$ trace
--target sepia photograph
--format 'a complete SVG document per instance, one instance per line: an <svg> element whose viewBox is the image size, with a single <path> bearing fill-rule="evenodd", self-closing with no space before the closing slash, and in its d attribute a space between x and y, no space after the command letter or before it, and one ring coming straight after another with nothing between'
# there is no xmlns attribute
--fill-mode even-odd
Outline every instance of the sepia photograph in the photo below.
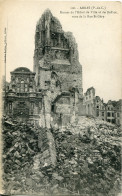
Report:
<svg viewBox="0 0 122 196"><path fill-rule="evenodd" d="M54 1L24 0L6 0L0 2L0 24L1 42L0 51L1 55L0 78L1 89L0 98L0 194L18 196L71 196L120 196L122 193L121 186L121 155L122 123L122 58L121 43L122 35L121 20L122 16L121 7L121 2L89 1Z"/></svg>

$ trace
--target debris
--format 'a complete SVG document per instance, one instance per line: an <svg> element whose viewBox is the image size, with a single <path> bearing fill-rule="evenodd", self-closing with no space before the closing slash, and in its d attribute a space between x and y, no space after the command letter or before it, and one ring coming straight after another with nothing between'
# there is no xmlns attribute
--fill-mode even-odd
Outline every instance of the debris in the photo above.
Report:
<svg viewBox="0 0 122 196"><path fill-rule="evenodd" d="M44 191L44 193L61 194L77 195L78 194L94 194L98 193L103 195L111 193L111 189L117 191L118 184L114 182L119 182L120 177L121 165L120 155L121 149L120 145L121 145L120 138L121 134L119 129L114 127L107 123L101 124L101 121L94 119L87 119L86 117L82 117L78 123L78 126L69 124L68 127L59 128L52 131L44 129L39 128L39 130L35 132L33 127L20 124L18 124L12 129L4 124L3 128L4 148L3 153L4 173L3 177L5 182L4 185L5 189L12 193L16 194L19 189L21 194L26 194L30 191L36 194ZM55 161L55 155L57 160L55 166L52 164L53 158ZM16 137L13 133L17 133ZM54 146L56 151L54 153Z"/></svg>

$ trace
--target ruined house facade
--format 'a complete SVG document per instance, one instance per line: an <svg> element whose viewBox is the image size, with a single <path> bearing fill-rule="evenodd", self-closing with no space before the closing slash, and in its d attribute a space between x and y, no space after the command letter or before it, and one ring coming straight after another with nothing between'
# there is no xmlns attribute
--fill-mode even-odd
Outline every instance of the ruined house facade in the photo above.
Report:
<svg viewBox="0 0 122 196"><path fill-rule="evenodd" d="M112 101L110 100L106 103L104 103L103 99L102 99L98 96L95 95L95 90L92 86L91 88L87 89L86 93L84 93L83 102L84 112L85 110L84 114L89 116L93 116L105 121L107 121L111 123L116 123L118 125L122 125L122 100L116 101Z"/></svg>
<svg viewBox="0 0 122 196"><path fill-rule="evenodd" d="M83 106L84 104L85 110L85 114L88 115L94 116L100 118L102 120L106 120L106 108L105 104L102 99L98 96L95 95L95 90L92 86L91 88L87 89L86 93L84 93Z"/></svg>

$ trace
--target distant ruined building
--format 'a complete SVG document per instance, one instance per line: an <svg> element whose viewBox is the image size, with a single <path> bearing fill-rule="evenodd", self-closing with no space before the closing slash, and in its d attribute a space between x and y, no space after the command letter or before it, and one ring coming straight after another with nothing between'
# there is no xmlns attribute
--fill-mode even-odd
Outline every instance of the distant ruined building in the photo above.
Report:
<svg viewBox="0 0 122 196"><path fill-rule="evenodd" d="M83 97L82 82L82 67L79 62L78 55L77 45L73 36L70 32L65 33L62 29L60 22L53 16L50 10L46 10L38 22L36 28L35 39L34 62L34 72L31 72L29 69L20 67L15 70L11 73L11 80L10 84L5 96L5 113L10 116L16 118L21 121L28 121L32 122L37 123L41 126L50 128L50 126L55 124L58 126L65 125L70 122L75 122L76 117L79 113L79 109L82 104Z"/></svg>
<svg viewBox="0 0 122 196"><path fill-rule="evenodd" d="M112 123L114 123L120 126L121 125L122 127L122 99L121 99L118 101L112 101L110 100L106 103L104 103L103 99L102 99L98 96L95 95L95 89L92 87L88 89L87 90L84 94L83 102L84 114L85 115L96 117L99 119Z"/></svg>

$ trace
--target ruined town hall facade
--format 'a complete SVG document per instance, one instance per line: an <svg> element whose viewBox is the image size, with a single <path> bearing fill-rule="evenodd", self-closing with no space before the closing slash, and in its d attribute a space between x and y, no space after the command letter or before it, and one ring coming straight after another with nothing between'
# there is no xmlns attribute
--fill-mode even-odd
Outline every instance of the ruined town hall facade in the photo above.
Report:
<svg viewBox="0 0 122 196"><path fill-rule="evenodd" d="M59 125L64 124L64 125L73 120L74 116L78 115L78 109L81 102L83 96L82 83L82 67L79 62L78 55L77 45L73 36L72 33L64 32L60 23L52 14L50 10L46 10L41 17L38 22L36 27L35 38L34 63L33 72L26 68L22 67L15 69L11 74L11 81L5 95L5 113L9 116L18 118L18 120L33 121L40 124L41 126L45 126L50 127L50 124L55 122Z"/></svg>

